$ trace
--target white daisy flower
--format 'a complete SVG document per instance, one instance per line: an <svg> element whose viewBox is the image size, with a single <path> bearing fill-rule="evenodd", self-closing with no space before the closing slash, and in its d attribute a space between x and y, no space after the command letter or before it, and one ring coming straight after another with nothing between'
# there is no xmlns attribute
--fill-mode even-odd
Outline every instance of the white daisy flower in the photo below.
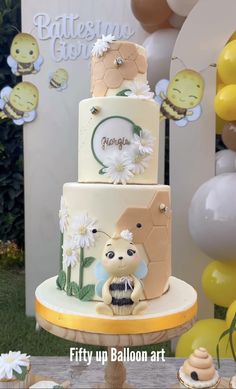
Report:
<svg viewBox="0 0 236 389"><path fill-rule="evenodd" d="M69 267L69 266L73 267L75 266L77 262L79 257L78 253L78 249L74 241L70 236L69 238L65 239L63 246L62 245L63 251L63 259L66 266Z"/></svg>
<svg viewBox="0 0 236 389"><path fill-rule="evenodd" d="M77 248L88 248L94 245L95 241L95 235L93 232L94 228L96 230L95 221L90 218L86 212L83 213L74 217L71 224L71 229L73 240Z"/></svg>
<svg viewBox="0 0 236 389"><path fill-rule="evenodd" d="M97 39L97 41L95 42L91 51L92 56L100 57L103 56L104 52L106 52L110 47L110 43L115 40L115 37L112 35L110 34L106 36L102 35L102 38Z"/></svg>
<svg viewBox="0 0 236 389"><path fill-rule="evenodd" d="M149 164L151 157L150 159L150 155L145 154L141 154L138 146L135 146L131 151L132 170L133 174L136 175L143 174L144 172L147 168Z"/></svg>
<svg viewBox="0 0 236 389"><path fill-rule="evenodd" d="M103 170L105 175L109 178L111 179L114 184L123 183L121 184L126 184L133 175L132 170L132 163L130 157L124 152L114 152L109 155L104 162L105 166L106 166Z"/></svg>
<svg viewBox="0 0 236 389"><path fill-rule="evenodd" d="M138 146L140 154L151 154L153 151L153 147L154 139L150 131L145 129L143 129L140 131L140 135L134 134L133 143L134 145Z"/></svg>
<svg viewBox="0 0 236 389"><path fill-rule="evenodd" d="M20 351L14 352L11 351L7 354L1 354L0 357L0 380L6 379L10 380L14 378L15 378L14 373L15 372L19 374L23 373L22 372L22 367L26 367L29 368L30 363L28 359L31 357L26 355L28 354L23 354L22 355Z"/></svg>
<svg viewBox="0 0 236 389"><path fill-rule="evenodd" d="M148 83L149 82L144 83L136 82L131 82L129 88L130 90L125 92L125 95L129 97L133 97L143 99L153 99L154 93L150 91L150 87Z"/></svg>
<svg viewBox="0 0 236 389"><path fill-rule="evenodd" d="M65 200L63 196L61 196L60 206L59 215L59 219L60 229L61 233L65 233L63 232L67 229L69 222L68 223L69 215L68 208L66 204Z"/></svg>
<svg viewBox="0 0 236 389"><path fill-rule="evenodd" d="M126 230L122 230L120 234L121 238L126 239L124 240L132 241L133 239L133 233L131 232L127 229Z"/></svg>

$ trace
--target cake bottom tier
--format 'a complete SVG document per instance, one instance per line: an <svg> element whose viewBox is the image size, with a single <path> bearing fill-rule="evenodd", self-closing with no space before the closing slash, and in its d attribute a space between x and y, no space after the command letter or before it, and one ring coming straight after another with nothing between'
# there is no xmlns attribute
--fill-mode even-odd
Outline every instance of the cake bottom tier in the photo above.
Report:
<svg viewBox="0 0 236 389"><path fill-rule="evenodd" d="M66 183L63 188L63 196L62 200L63 208L60 213L64 231L62 238L61 269L57 283L59 288L66 290L67 294L75 296L82 300L101 300L95 286L104 281L104 273L101 267L101 260L104 255L104 249L110 237L119 234L125 230L129 230L133 236L133 242L137 248L142 260L147 266L147 274L142 280L144 287L143 299L151 299L159 297L169 289L169 278L171 274L171 223L170 200L170 187L162 185L124 185L72 183ZM76 240L82 247L75 252L72 244ZM142 279L142 274L138 277Z"/></svg>

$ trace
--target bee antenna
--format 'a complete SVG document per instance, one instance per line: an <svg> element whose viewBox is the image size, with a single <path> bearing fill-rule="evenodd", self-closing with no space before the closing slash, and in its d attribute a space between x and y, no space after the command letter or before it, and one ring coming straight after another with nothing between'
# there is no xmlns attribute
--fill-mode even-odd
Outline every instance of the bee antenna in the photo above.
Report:
<svg viewBox="0 0 236 389"><path fill-rule="evenodd" d="M172 60L177 60L182 64L185 69L187 68L187 67L183 61L178 57L176 56L177 57L172 57Z"/></svg>
<svg viewBox="0 0 236 389"><path fill-rule="evenodd" d="M111 239L111 236L105 232L101 230L94 229L93 228L92 233L96 234L94 233L101 233L105 235Z"/></svg>
<svg viewBox="0 0 236 389"><path fill-rule="evenodd" d="M17 26L11 25L12 30L18 31L16 32L18 33L22 32L16 27Z"/></svg>
<svg viewBox="0 0 236 389"><path fill-rule="evenodd" d="M198 72L201 73L202 73L212 67L215 68L216 68L217 64L216 66L216 63L212 63L210 64Z"/></svg>

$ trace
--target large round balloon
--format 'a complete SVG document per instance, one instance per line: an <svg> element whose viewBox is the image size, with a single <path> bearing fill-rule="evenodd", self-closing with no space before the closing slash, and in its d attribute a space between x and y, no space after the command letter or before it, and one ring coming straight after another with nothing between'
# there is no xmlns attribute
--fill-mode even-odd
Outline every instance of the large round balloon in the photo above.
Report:
<svg viewBox="0 0 236 389"><path fill-rule="evenodd" d="M170 16L172 12L168 5L166 0L132 0L131 2L131 6L133 13L136 18L141 24L148 25L154 25L158 26L164 23Z"/></svg>
<svg viewBox="0 0 236 389"><path fill-rule="evenodd" d="M236 299L236 262L229 262L213 261L206 267L202 275L202 285L207 298L217 305L224 307L229 307L232 302Z"/></svg>
<svg viewBox="0 0 236 389"><path fill-rule="evenodd" d="M224 320L214 319L199 320L191 329L181 336L177 344L176 351L176 357L180 358L184 358L189 356L195 349L201 347L205 347L212 356L216 358L216 349L219 338L223 332L227 329L226 323ZM232 354L229 346L228 345L228 340L226 336L220 343L220 357L225 358L231 358Z"/></svg>
<svg viewBox="0 0 236 389"><path fill-rule="evenodd" d="M234 40L233 40L227 44L221 52L218 60L217 67L218 72L220 77L224 84L228 84L227 85L236 83L236 41Z"/></svg>
<svg viewBox="0 0 236 389"><path fill-rule="evenodd" d="M236 174L236 169L235 165L236 161L236 152L231 150L222 150L216 153L216 175L222 174L225 173L235 172Z"/></svg>
<svg viewBox="0 0 236 389"><path fill-rule="evenodd" d="M211 258L223 260L236 260L236 173L226 173L217 176L204 183L195 193L191 202L189 210L189 226L191 235L196 244Z"/></svg>
<svg viewBox="0 0 236 389"><path fill-rule="evenodd" d="M148 67L148 76L149 84L153 90L157 82L161 79L165 78L169 79L169 73L172 54L174 47L179 31L176 29L170 28L172 29L165 29L157 31L147 37L143 44L146 49L149 66Z"/></svg>
<svg viewBox="0 0 236 389"><path fill-rule="evenodd" d="M236 151L236 122L228 122L230 123L225 123L225 125L223 127L222 136L222 140L226 147L231 150Z"/></svg>
<svg viewBox="0 0 236 389"><path fill-rule="evenodd" d="M235 106L236 94L236 85L232 84L233 85L227 85L218 91L217 96L216 94L214 102L215 110L216 114L222 119L226 121L235 121L236 119L236 110Z"/></svg>
<svg viewBox="0 0 236 389"><path fill-rule="evenodd" d="M173 11L175 13L181 16L187 16L192 9L198 1L199 0L167 0L169 6Z"/></svg>

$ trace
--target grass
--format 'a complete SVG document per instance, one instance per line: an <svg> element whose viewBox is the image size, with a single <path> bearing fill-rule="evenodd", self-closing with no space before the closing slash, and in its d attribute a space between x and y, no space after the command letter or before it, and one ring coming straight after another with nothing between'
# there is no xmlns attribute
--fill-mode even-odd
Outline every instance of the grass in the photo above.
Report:
<svg viewBox="0 0 236 389"><path fill-rule="evenodd" d="M38 332L35 331L35 318L30 318L25 316L25 277L23 272L0 270L0 353L8 352L10 350L17 350L36 356L69 356L69 347L79 347L79 345L59 338L42 330ZM170 343L167 342L162 344L143 347L137 349L145 349L149 351L156 350L160 350L163 346L166 351L166 356L171 356ZM83 345L86 349L91 350L98 349L92 346Z"/></svg>

